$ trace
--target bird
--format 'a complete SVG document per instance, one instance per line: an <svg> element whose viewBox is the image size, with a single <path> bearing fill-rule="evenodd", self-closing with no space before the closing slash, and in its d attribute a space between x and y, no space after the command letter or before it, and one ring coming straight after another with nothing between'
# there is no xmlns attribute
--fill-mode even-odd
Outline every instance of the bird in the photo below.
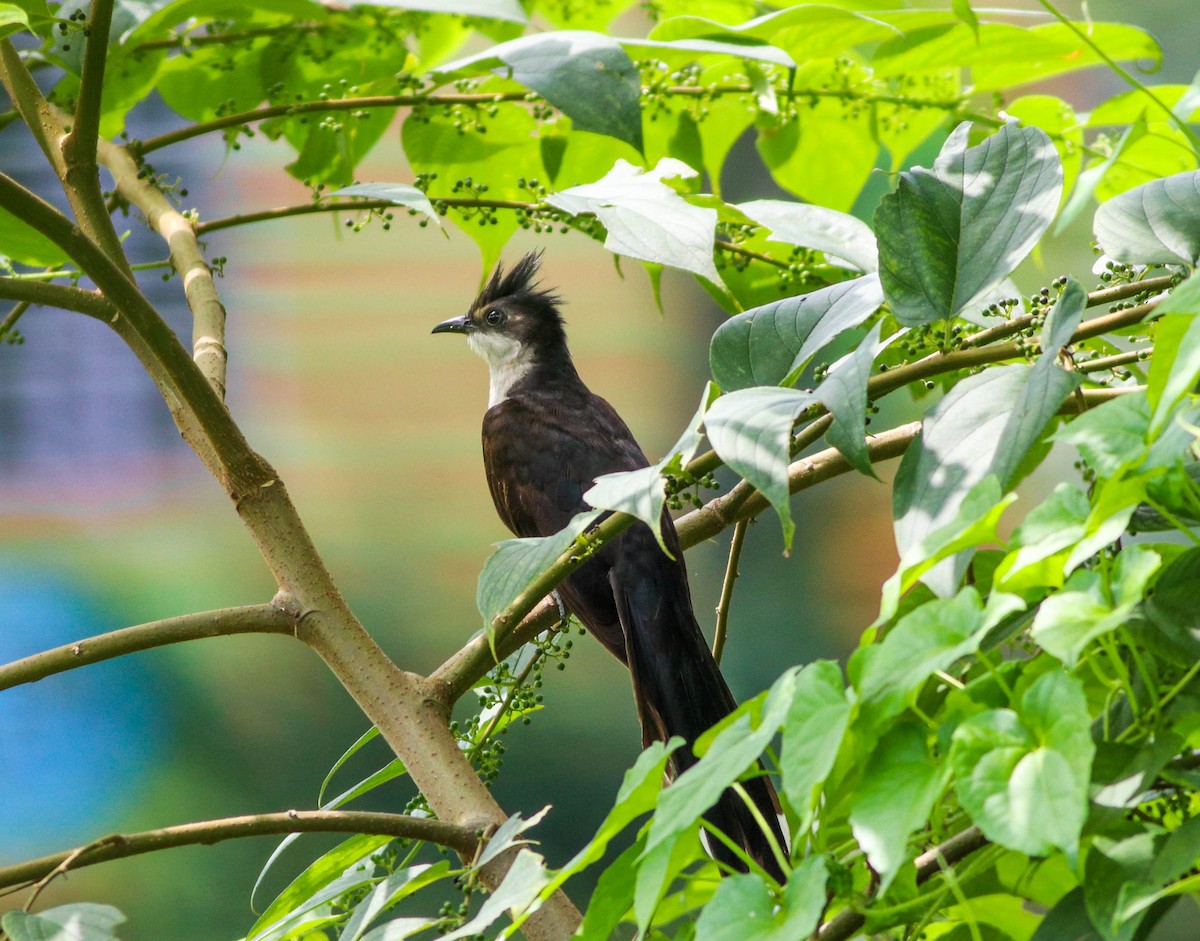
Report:
<svg viewBox="0 0 1200 941"><path fill-rule="evenodd" d="M649 462L624 421L607 401L589 390L578 374L568 348L559 295L537 283L542 253L528 253L507 271L499 263L465 314L438 323L431 332L465 335L468 345L489 367L489 399L482 426L483 467L500 520L518 537L544 537L560 531L576 514L591 509L583 497L598 476L647 467ZM661 522L665 554L650 527L639 521L602 547L558 586L561 603L629 670L645 747L680 735L688 743L671 754L667 775L672 780L697 761L690 745L737 706L695 618L679 538L665 508ZM786 878L764 831L740 796L728 788L704 817L781 884ZM742 782L779 848L787 845L780 826L778 798L765 771ZM711 855L731 870L746 871L746 864L719 840L705 840Z"/></svg>

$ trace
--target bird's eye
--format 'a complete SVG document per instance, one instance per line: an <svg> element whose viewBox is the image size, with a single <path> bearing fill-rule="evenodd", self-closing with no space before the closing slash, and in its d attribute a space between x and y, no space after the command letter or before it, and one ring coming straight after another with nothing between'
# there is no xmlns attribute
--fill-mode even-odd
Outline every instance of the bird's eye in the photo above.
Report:
<svg viewBox="0 0 1200 941"><path fill-rule="evenodd" d="M497 326L504 322L505 317L503 312L497 309L491 309L486 312L484 319L486 323L491 326Z"/></svg>

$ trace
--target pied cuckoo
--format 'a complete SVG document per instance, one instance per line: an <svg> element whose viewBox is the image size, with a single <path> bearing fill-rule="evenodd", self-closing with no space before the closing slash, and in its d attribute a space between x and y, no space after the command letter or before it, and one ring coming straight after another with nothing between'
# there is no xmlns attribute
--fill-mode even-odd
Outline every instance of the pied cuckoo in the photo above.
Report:
<svg viewBox="0 0 1200 941"><path fill-rule="evenodd" d="M599 475L643 468L649 463L625 423L607 401L592 393L579 378L568 349L557 295L535 284L541 254L528 254L506 273L499 265L465 315L439 323L432 332L465 334L470 348L486 360L490 374L489 406L483 419L482 440L486 476L497 512L507 527L519 537L547 536L561 530L577 513L590 509L582 497ZM559 586L563 603L607 649L629 668L645 745L679 735L689 742L673 754L670 769L672 778L696 762L690 743L734 709L736 705L696 621L678 538L670 516L663 511L663 538L674 560L662 552L651 529L640 521L603 547ZM782 872L760 827L738 794L727 789L705 818L774 877L782 881ZM780 847L787 845L779 828L778 800L768 779L762 774L743 783ZM707 841L718 859L736 869L746 868L719 840Z"/></svg>

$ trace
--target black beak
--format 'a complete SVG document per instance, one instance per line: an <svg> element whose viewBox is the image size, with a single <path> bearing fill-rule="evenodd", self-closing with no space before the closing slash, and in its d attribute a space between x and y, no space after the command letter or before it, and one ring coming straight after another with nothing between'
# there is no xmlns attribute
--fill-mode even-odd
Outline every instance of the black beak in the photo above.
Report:
<svg viewBox="0 0 1200 941"><path fill-rule="evenodd" d="M437 324L432 331L433 334L442 333L467 333L471 323L470 319L468 315L461 316L449 319Z"/></svg>

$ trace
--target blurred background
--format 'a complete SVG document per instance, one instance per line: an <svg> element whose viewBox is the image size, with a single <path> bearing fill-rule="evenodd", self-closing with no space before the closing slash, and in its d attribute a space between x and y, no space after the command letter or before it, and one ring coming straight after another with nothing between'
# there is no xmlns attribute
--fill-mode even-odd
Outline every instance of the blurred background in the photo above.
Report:
<svg viewBox="0 0 1200 941"><path fill-rule="evenodd" d="M483 477L478 435L487 396L486 367L453 337L430 336L432 324L465 310L482 277L476 245L452 227L420 229L401 213L389 233L375 222L356 234L345 227L346 215L301 217L215 233L206 251L229 258L218 285L228 310L229 404L252 444L278 469L337 582L370 632L402 667L428 673L479 628L474 582L492 543L509 536L495 516ZM5 661L104 631L187 612L268 600L273 583L224 495L181 441L153 386L115 336L87 317L34 308L21 321L24 346L0 346L0 653ZM316 658L285 637L234 637L166 648L41 681L0 694L0 865L71 847L104 835L227 815L313 807L323 775L368 724ZM767 515L750 530L734 600L724 670L739 700L759 692L790 664L847 655L877 611L879 586L895 567L887 485L855 475L795 497L796 548L784 558L777 519ZM506 260L545 247L544 282L560 289L580 375L624 416L653 460L669 446L694 410L707 374L707 340L723 315L690 279L666 273L660 315L640 265L626 260L620 272L600 245L576 236L525 236L508 246ZM598 644L580 638L565 672L547 671L546 711L508 737L505 769L494 788L504 808L526 814L555 805L538 832L551 863L561 862L593 832L641 744L626 673ZM80 871L51 885L44 904L80 899L116 904L132 916L123 938L184 940L239 936L253 921L249 889L275 843L268 839L178 850ZM181 177L204 219L307 201L308 191L279 170L293 155L259 136L232 155L219 140L202 139L156 154L155 169ZM1191 0L1138 5L1092 0L1091 15L1141 21L1167 48L1162 81L1191 82L1199 33ZM728 535L687 553L697 611L708 633L728 547ZM1091 267L1086 224L1062 238L1063 250L1028 265L1023 291ZM53 190L26 131L15 124L0 132L0 166L45 194ZM778 195L747 138L728 164L722 190L729 201ZM394 132L357 172L360 180L411 181ZM141 281L184 338L191 334L178 281L150 272ZM302 838L268 876L258 907L331 841ZM1050 87L1083 110L1118 91L1113 75L1097 75ZM134 113L133 137L179 122L160 102L150 99ZM378 741L343 771L334 793L388 762ZM399 810L409 795L401 780L374 793L364 806ZM138 260L163 258L162 243L129 219ZM1160 925L1156 941L1190 938L1188 902L1175 927ZM909 419L902 403L888 405L876 428ZM855 209L869 220L882 186Z"/></svg>

